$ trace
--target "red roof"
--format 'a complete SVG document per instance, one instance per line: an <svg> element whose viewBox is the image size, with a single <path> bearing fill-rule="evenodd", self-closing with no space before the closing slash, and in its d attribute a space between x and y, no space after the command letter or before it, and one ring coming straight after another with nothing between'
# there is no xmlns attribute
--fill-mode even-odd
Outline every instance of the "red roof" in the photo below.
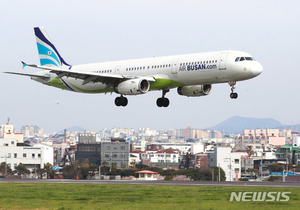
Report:
<svg viewBox="0 0 300 210"><path fill-rule="evenodd" d="M147 170L142 170L144 171L138 171L134 173L138 173L141 174L139 173L150 174L158 174L158 172L155 172Z"/></svg>

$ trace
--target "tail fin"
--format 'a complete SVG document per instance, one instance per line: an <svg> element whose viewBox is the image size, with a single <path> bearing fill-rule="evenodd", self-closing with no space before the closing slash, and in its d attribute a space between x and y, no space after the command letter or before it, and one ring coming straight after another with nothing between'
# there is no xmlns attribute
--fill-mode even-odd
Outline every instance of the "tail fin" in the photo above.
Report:
<svg viewBox="0 0 300 210"><path fill-rule="evenodd" d="M68 64L67 64L61 56L55 47L47 34L44 29L45 28L39 27L35 27L34 30L36 38L38 51L40 59L40 62L41 66L48 66L64 68L69 68L72 66Z"/></svg>

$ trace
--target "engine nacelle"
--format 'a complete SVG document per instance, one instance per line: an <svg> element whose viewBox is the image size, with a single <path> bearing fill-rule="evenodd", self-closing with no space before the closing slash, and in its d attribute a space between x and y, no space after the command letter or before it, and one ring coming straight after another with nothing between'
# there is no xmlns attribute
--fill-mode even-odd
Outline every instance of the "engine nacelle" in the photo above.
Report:
<svg viewBox="0 0 300 210"><path fill-rule="evenodd" d="M145 79L130 79L132 80L127 80L122 82L117 85L114 89L115 92L124 95L135 95L142 94L146 93L149 89L150 85L149 81Z"/></svg>
<svg viewBox="0 0 300 210"><path fill-rule="evenodd" d="M204 96L209 94L212 88L212 85L210 84L206 84L208 85L195 85L179 87L177 89L178 94L181 95L191 97L195 97Z"/></svg>

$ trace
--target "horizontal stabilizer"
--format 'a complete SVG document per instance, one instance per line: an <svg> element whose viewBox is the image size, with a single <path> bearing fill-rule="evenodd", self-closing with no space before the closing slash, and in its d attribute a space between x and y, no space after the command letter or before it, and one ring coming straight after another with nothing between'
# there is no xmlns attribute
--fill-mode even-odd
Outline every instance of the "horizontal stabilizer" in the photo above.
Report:
<svg viewBox="0 0 300 210"><path fill-rule="evenodd" d="M48 76L43 75L31 74L25 73L11 72L4 72L2 73L13 74L17 75L26 76L35 77L45 79L46 80L51 78Z"/></svg>

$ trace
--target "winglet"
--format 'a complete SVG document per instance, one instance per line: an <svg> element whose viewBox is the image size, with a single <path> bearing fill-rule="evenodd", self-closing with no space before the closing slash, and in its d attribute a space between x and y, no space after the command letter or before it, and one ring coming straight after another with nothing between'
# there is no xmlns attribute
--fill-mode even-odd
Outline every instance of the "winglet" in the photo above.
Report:
<svg viewBox="0 0 300 210"><path fill-rule="evenodd" d="M23 68L24 69L27 65L25 62L21 61L23 65L22 69Z"/></svg>

